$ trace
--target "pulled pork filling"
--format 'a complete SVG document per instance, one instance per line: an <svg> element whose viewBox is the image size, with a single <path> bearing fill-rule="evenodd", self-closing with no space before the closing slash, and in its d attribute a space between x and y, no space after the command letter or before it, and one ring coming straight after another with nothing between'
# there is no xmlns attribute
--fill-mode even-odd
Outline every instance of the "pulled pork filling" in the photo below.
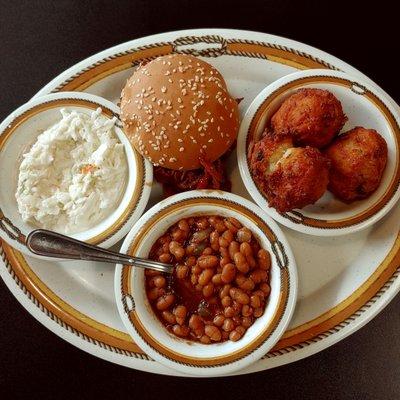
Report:
<svg viewBox="0 0 400 400"><path fill-rule="evenodd" d="M164 192L165 196L168 196L185 191L200 189L215 189L219 190L230 191L231 187L231 183L226 174L224 162L221 158L212 163L202 158L199 160L202 166L203 167L195 170L183 171L173 170L161 167L154 167L154 175L156 180L163 185Z"/></svg>

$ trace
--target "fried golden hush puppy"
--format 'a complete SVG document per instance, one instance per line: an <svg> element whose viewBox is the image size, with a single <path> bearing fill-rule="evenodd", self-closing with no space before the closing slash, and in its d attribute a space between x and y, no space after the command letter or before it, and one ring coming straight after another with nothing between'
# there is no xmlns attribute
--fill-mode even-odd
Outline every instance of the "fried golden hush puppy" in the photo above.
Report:
<svg viewBox="0 0 400 400"><path fill-rule="evenodd" d="M372 129L366 129L362 127L355 127L354 129L342 134L325 150L325 155L331 160L330 180L328 189L341 200L347 203L366 198L376 190L380 183L387 161L387 146L386 142L379 133Z"/></svg>
<svg viewBox="0 0 400 400"><path fill-rule="evenodd" d="M340 101L330 92L326 90L318 89L304 88L297 91L285 100L271 119L271 127L276 134L291 135L296 145L301 146L309 146L318 148L322 148L331 142L333 138L337 135L345 123L347 119L342 109Z"/></svg>
<svg viewBox="0 0 400 400"><path fill-rule="evenodd" d="M327 188L329 173L329 161L318 149L309 147L297 148L292 147L291 139L286 136L276 136L272 134L267 134L261 140L257 142L251 150L250 161L250 168L256 182L265 194L270 206L281 212L286 212L296 208L301 208L314 203L323 195Z"/></svg>

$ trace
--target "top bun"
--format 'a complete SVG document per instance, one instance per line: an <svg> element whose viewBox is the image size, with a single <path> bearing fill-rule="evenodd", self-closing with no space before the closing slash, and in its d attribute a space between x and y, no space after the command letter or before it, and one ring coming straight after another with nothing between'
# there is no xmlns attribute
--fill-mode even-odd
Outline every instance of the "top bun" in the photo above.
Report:
<svg viewBox="0 0 400 400"><path fill-rule="evenodd" d="M213 162L226 152L236 139L239 126L239 116L237 102L229 94L223 77L213 66L193 56L180 54L174 54L160 57L138 68L130 78L122 91L121 104L121 119L126 133L137 150L146 158L155 165L177 170L189 170L201 167L200 158Z"/></svg>

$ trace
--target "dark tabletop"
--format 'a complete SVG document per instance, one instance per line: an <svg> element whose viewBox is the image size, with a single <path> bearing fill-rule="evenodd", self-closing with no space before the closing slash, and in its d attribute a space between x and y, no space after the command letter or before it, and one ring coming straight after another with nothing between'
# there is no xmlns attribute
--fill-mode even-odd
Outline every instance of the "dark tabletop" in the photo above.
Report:
<svg viewBox="0 0 400 400"><path fill-rule="evenodd" d="M355 66L379 84L399 103L400 99L400 84L398 63L399 41L399 14L384 1L376 2L373 9L363 1L357 5L352 2L275 0L271 1L186 1L162 0L100 1L72 0L46 1L0 0L0 120L28 99L45 84L65 69L96 52L128 40L155 33L188 28L217 27L255 30L279 35L301 41L326 51ZM386 309L365 327L345 340L318 354L293 364L251 375L219 379L186 379L158 376L117 366L91 356L63 341L40 324L23 309L0 279L0 399L32 398L53 399L72 398L85 399L90 398L177 399L186 398L191 400L215 398L250 399L260 398L275 399L400 399L400 313L400 296L396 297Z"/></svg>

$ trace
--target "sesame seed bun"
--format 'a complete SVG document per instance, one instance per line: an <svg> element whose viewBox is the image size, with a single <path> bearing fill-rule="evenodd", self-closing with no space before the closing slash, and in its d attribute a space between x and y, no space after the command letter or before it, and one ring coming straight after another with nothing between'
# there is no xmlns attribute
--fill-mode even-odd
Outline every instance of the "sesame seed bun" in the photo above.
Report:
<svg viewBox="0 0 400 400"><path fill-rule="evenodd" d="M237 102L229 94L223 77L213 66L193 56L180 54L174 54L160 57L138 68L128 80L121 94L121 119L126 133L137 150L153 164L176 170L189 170L201 167L199 158L203 157L208 161L213 162L226 152L236 139L239 126L239 116Z"/></svg>

